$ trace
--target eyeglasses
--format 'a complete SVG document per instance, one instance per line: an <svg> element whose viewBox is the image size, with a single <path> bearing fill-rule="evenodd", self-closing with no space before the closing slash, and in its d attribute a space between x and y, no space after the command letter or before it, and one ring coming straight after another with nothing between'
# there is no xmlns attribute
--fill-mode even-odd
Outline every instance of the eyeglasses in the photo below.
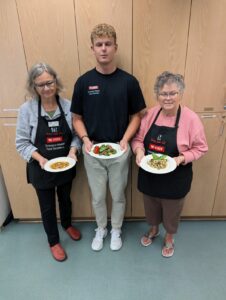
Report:
<svg viewBox="0 0 226 300"><path fill-rule="evenodd" d="M179 94L179 92L173 91L172 92L166 93L162 92L164 93L159 93L159 96L163 98L174 97Z"/></svg>
<svg viewBox="0 0 226 300"><path fill-rule="evenodd" d="M53 86L56 82L55 78L54 80L53 80L43 83L38 84L34 83L34 84L37 89L41 89L40 90L45 88L46 87L50 88L53 87Z"/></svg>

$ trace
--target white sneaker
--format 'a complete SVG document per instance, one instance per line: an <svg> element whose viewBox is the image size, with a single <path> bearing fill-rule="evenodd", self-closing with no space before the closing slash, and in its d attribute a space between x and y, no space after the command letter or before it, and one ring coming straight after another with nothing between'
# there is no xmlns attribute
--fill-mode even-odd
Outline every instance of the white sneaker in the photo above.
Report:
<svg viewBox="0 0 226 300"><path fill-rule="evenodd" d="M122 246L121 234L121 230L119 229L112 229L111 232L111 236L110 249L114 251L115 251L119 250Z"/></svg>
<svg viewBox="0 0 226 300"><path fill-rule="evenodd" d="M103 247L103 240L107 235L107 229L97 227L99 228L95 229L96 233L96 234L92 242L91 249L92 247L92 250L96 251L100 251Z"/></svg>

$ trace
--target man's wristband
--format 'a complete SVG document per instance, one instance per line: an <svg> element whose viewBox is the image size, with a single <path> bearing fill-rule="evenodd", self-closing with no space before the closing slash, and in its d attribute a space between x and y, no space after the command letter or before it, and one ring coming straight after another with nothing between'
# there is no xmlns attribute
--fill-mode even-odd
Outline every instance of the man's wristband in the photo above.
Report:
<svg viewBox="0 0 226 300"><path fill-rule="evenodd" d="M88 135L83 135L81 138L82 141L86 136L88 139Z"/></svg>

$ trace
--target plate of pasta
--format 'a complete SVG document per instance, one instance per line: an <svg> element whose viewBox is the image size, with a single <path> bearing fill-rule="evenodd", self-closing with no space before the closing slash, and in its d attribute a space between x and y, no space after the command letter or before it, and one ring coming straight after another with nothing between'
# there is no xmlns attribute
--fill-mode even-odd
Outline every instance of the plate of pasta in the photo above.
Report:
<svg viewBox="0 0 226 300"><path fill-rule="evenodd" d="M176 169L177 165L176 166L176 161L171 157L163 154L153 153L143 157L140 163L140 167L144 170L151 173L158 174L164 174L169 173Z"/></svg>
<svg viewBox="0 0 226 300"><path fill-rule="evenodd" d="M76 163L76 162L73 158L69 157L59 157L47 161L47 162L44 166L44 170L48 171L49 172L62 172L71 169Z"/></svg>

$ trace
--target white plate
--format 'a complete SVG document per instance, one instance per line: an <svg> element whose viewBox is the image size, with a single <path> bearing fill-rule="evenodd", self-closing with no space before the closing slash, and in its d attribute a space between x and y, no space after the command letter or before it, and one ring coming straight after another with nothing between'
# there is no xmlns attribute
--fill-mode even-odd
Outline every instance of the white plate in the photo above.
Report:
<svg viewBox="0 0 226 300"><path fill-rule="evenodd" d="M57 157L59 158L52 159L47 162L44 166L44 170L46 170L46 171L55 173L57 172L61 172L71 169L76 163L76 162L73 158L69 157ZM57 162L67 162L70 164L66 167L61 169L55 169L51 168L51 165Z"/></svg>
<svg viewBox="0 0 226 300"><path fill-rule="evenodd" d="M171 172L176 169L177 165L176 166L176 162L172 157L168 156L166 157L167 161L167 167L163 169L157 169L150 166L147 162L151 159L152 159L152 154L151 154L143 157L140 163L140 167L146 171L151 173L158 174L165 174Z"/></svg>
<svg viewBox="0 0 226 300"><path fill-rule="evenodd" d="M126 150L121 150L120 145L115 143L103 142L105 143L102 143L94 144L89 153L91 156L102 159L109 159L116 158L122 155L125 151ZM112 148L113 148L117 151L116 154L113 154L109 156L102 155L96 154L93 152L94 148L97 146L101 147L103 144L112 146Z"/></svg>

